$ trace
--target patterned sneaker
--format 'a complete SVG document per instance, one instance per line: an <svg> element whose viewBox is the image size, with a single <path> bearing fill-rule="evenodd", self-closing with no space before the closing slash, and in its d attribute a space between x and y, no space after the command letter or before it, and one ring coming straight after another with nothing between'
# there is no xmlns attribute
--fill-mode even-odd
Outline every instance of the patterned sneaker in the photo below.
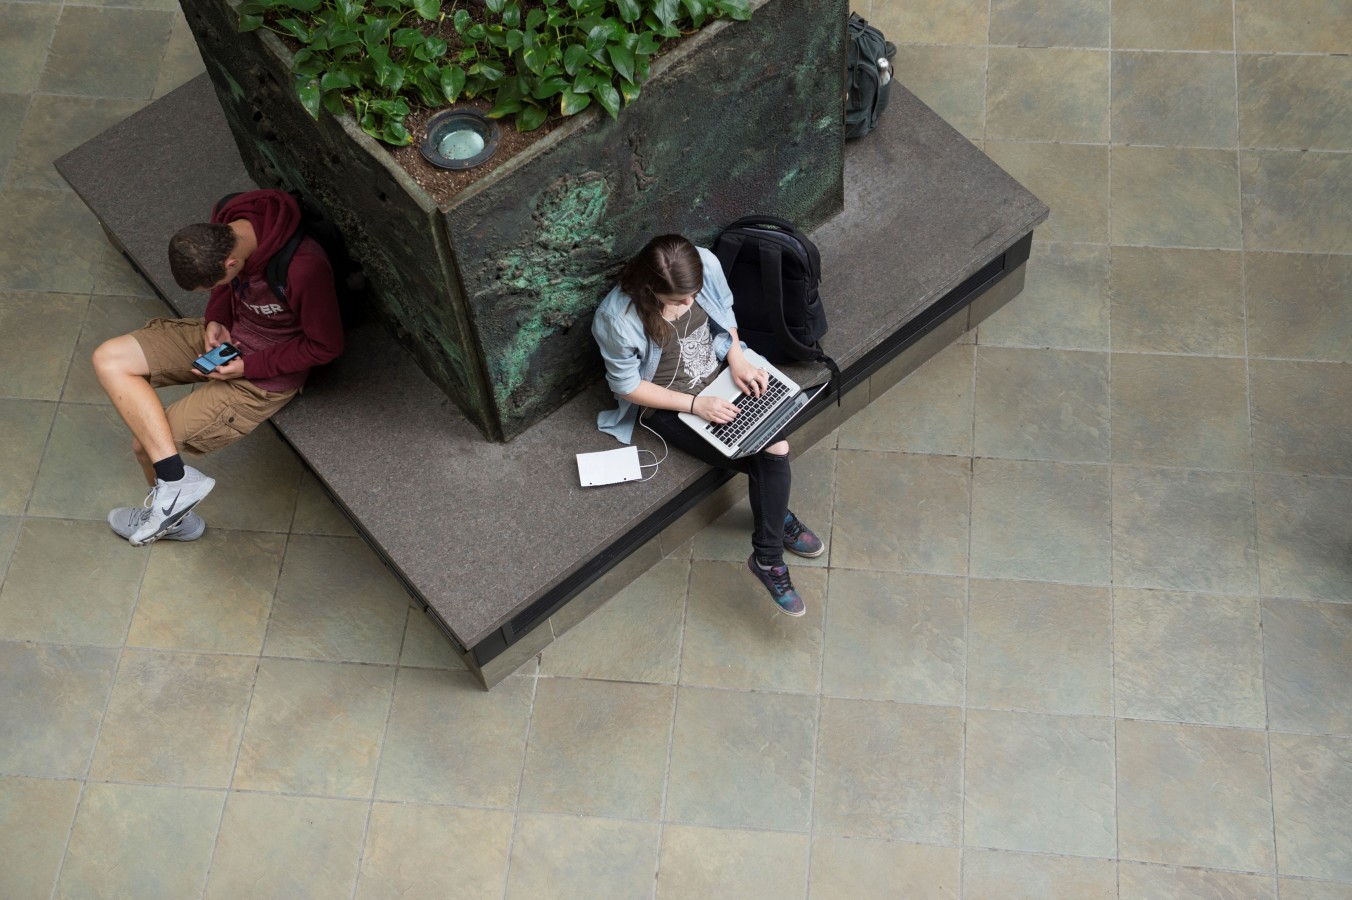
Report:
<svg viewBox="0 0 1352 900"><path fill-rule="evenodd" d="M747 559L747 567L765 586L769 592L774 603L779 610L793 617L803 616L805 612L804 602L792 584L787 566L781 564L763 570L753 554Z"/></svg>
<svg viewBox="0 0 1352 900"><path fill-rule="evenodd" d="M825 550L823 542L789 510L784 521L783 541L785 549L799 556L807 558L814 558L820 556Z"/></svg>
<svg viewBox="0 0 1352 900"><path fill-rule="evenodd" d="M127 507L114 509L109 513L108 522L113 531L125 539L129 538L149 514L149 510L143 507ZM204 532L206 527L203 519L191 510L186 516L160 536L159 540L192 541L198 539Z"/></svg>
<svg viewBox="0 0 1352 900"><path fill-rule="evenodd" d="M215 480L190 467L185 467L185 474L182 479L172 482L159 480L149 493L143 505L149 512L127 539L133 546L139 547L159 539L164 533L182 520L214 488Z"/></svg>

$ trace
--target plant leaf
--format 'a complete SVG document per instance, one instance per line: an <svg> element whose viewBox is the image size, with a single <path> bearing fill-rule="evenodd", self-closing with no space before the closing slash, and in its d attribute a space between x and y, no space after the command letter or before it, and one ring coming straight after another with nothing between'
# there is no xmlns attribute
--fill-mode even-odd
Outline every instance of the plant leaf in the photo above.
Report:
<svg viewBox="0 0 1352 900"><path fill-rule="evenodd" d="M588 51L584 45L572 44L565 49L563 56L564 68L568 75L573 76L585 65L589 58Z"/></svg>
<svg viewBox="0 0 1352 900"><path fill-rule="evenodd" d="M338 91L327 91L322 96L322 105L329 113L336 116L343 114L345 110L341 93Z"/></svg>
<svg viewBox="0 0 1352 900"><path fill-rule="evenodd" d="M330 69L323 74L319 82L319 88L323 91L333 91L351 87L353 83L349 73L340 69Z"/></svg>
<svg viewBox="0 0 1352 900"><path fill-rule="evenodd" d="M451 65L442 69L440 73L440 84L442 92L448 102L454 102L464 88L466 80L466 71L458 65Z"/></svg>
<svg viewBox="0 0 1352 900"><path fill-rule="evenodd" d="M680 14L680 0L657 0L653 5L653 11L661 23L665 27L670 27L673 25Z"/></svg>
<svg viewBox="0 0 1352 900"><path fill-rule="evenodd" d="M321 94L318 82L313 79L297 81L297 93L302 105L313 118L317 119L320 111Z"/></svg>
<svg viewBox="0 0 1352 900"><path fill-rule="evenodd" d="M470 74L481 74L489 84L493 84L502 81L505 75L505 70L501 64L493 60L482 60L482 59L469 68Z"/></svg>
<svg viewBox="0 0 1352 900"><path fill-rule="evenodd" d="M620 84L620 91L627 106L634 102L640 95L640 85L633 82L625 81Z"/></svg>
<svg viewBox="0 0 1352 900"><path fill-rule="evenodd" d="M716 0L716 7L720 14L725 15L735 20L741 21L750 20L751 14L749 0Z"/></svg>
<svg viewBox="0 0 1352 900"><path fill-rule="evenodd" d="M336 0L335 5L339 15L340 21L346 24L353 24L363 11L363 6L360 0Z"/></svg>
<svg viewBox="0 0 1352 900"><path fill-rule="evenodd" d="M551 75L543 78L536 82L531 92L532 97L539 100L546 100L563 91L570 88L570 82L559 75Z"/></svg>
<svg viewBox="0 0 1352 900"><path fill-rule="evenodd" d="M568 90L564 90L561 95L560 106L560 113L564 116L570 116L580 112L590 105L591 97L586 94L578 94Z"/></svg>
<svg viewBox="0 0 1352 900"><path fill-rule="evenodd" d="M642 14L642 9L636 0L616 0L616 4L621 18L627 23L631 23L637 20Z"/></svg>
<svg viewBox="0 0 1352 900"><path fill-rule="evenodd" d="M634 54L621 45L612 43L605 47L616 72L626 81L633 81L634 69Z"/></svg>
<svg viewBox="0 0 1352 900"><path fill-rule="evenodd" d="M516 127L519 132L528 132L539 128L547 118L548 112L544 107L532 104L526 106L516 117Z"/></svg>
<svg viewBox="0 0 1352 900"><path fill-rule="evenodd" d="M285 2L276 4L278 6L283 6L303 12L313 12L321 6L321 0L285 0Z"/></svg>
<svg viewBox="0 0 1352 900"><path fill-rule="evenodd" d="M606 25L602 24L594 26L589 32L585 44L585 48L588 53L593 53L602 49L606 44L610 37L610 30Z"/></svg>
<svg viewBox="0 0 1352 900"><path fill-rule="evenodd" d="M537 8L530 11L526 18L526 27L532 30L536 29L548 19L545 11Z"/></svg>
<svg viewBox="0 0 1352 900"><path fill-rule="evenodd" d="M239 18L238 31L242 33L250 32L256 30L262 26L263 22L263 16L256 14L241 14Z"/></svg>
<svg viewBox="0 0 1352 900"><path fill-rule="evenodd" d="M523 47L528 32L524 33L522 31L513 29L506 34L506 47L509 51L514 53Z"/></svg>
<svg viewBox="0 0 1352 900"><path fill-rule="evenodd" d="M528 69L537 76L541 75L545 66L549 60L549 56L548 51L541 47L532 47L524 51L522 55L522 60Z"/></svg>
<svg viewBox="0 0 1352 900"><path fill-rule="evenodd" d="M521 13L519 3L513 2L504 7L502 14L502 24L509 29L514 29L519 27L521 22Z"/></svg>
<svg viewBox="0 0 1352 900"><path fill-rule="evenodd" d="M462 8L456 10L453 19L453 25L457 32L463 34L472 21L471 17L467 10Z"/></svg>
<svg viewBox="0 0 1352 900"><path fill-rule="evenodd" d="M707 7L704 0L682 0L682 4L689 14L695 27L701 27L708 11Z"/></svg>
<svg viewBox="0 0 1352 900"><path fill-rule="evenodd" d="M375 45L383 44L388 37L393 23L391 19L383 17L376 17L370 19L362 34L362 39L370 51Z"/></svg>
<svg viewBox="0 0 1352 900"><path fill-rule="evenodd" d="M435 21L440 16L441 6L440 0L412 0L412 6L419 16L425 20L430 21Z"/></svg>
<svg viewBox="0 0 1352 900"><path fill-rule="evenodd" d="M277 20L276 24L297 40L303 44L308 44L310 39L311 33L307 27L297 19L293 18L286 18Z"/></svg>
<svg viewBox="0 0 1352 900"><path fill-rule="evenodd" d="M612 118L617 118L620 107L620 94L612 84L605 83L597 85L591 93L601 105L605 108Z"/></svg>
<svg viewBox="0 0 1352 900"><path fill-rule="evenodd" d="M489 11L495 14L501 14L506 5L506 0L485 0L485 4Z"/></svg>

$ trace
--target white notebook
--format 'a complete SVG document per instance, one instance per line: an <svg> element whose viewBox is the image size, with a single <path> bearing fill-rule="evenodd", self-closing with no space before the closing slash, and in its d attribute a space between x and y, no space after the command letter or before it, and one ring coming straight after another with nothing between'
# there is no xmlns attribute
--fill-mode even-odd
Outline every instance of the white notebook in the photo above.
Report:
<svg viewBox="0 0 1352 900"><path fill-rule="evenodd" d="M637 480L641 479L637 447L630 445L612 450L588 453L580 453L576 455L580 482L581 486L599 486Z"/></svg>

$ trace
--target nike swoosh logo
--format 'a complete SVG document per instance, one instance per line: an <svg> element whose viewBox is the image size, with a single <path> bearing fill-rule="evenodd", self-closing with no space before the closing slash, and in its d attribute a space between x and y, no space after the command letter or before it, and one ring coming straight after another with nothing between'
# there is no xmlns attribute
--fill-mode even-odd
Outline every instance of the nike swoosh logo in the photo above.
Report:
<svg viewBox="0 0 1352 900"><path fill-rule="evenodd" d="M181 491L177 492L173 501L166 507L161 508L162 513L166 516L172 514L177 500L181 494Z"/></svg>

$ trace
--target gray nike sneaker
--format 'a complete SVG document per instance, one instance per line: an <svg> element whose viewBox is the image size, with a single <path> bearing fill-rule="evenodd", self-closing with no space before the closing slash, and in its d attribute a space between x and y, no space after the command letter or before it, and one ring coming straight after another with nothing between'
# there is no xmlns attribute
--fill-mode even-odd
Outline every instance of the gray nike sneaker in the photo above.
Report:
<svg viewBox="0 0 1352 900"><path fill-rule="evenodd" d="M108 517L108 522L113 531L123 538L128 540L149 514L149 510L144 507L126 507L112 510ZM204 520L192 510L176 524L160 536L159 540L193 541L201 537L206 528Z"/></svg>
<svg viewBox="0 0 1352 900"><path fill-rule="evenodd" d="M192 467L185 467L185 478L171 482L159 480L149 493L143 505L149 513L127 539L136 548L152 542L163 536L166 531L179 523L214 487L216 481Z"/></svg>

